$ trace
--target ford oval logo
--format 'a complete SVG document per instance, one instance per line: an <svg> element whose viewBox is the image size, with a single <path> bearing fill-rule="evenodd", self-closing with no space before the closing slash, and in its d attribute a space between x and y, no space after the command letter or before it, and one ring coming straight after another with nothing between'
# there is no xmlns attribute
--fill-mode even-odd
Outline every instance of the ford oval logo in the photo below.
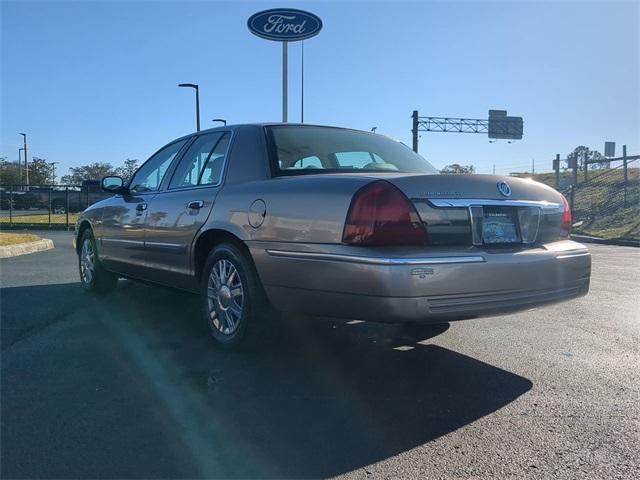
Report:
<svg viewBox="0 0 640 480"><path fill-rule="evenodd" d="M512 192L510 187L507 182L503 181L499 181L501 182L498 182L497 187L499 191L503 196L507 197L511 196Z"/></svg>
<svg viewBox="0 0 640 480"><path fill-rule="evenodd" d="M296 9L282 8L280 9L272 9L259 12L251 16L247 22L249 30L254 34L258 36L269 40L285 42L290 41L298 41L310 38L318 34L322 27L322 22L319 17L311 13Z"/></svg>

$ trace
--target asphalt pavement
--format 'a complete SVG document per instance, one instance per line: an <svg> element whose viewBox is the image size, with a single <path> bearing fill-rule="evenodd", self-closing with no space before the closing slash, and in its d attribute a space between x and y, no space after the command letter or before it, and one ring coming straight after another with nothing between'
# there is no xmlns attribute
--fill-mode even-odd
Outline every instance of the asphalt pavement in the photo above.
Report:
<svg viewBox="0 0 640 480"><path fill-rule="evenodd" d="M117 292L99 297L83 291L78 282L76 261L69 232L41 232L42 237L54 239L56 249L0 261L1 341L1 478L245 478L249 477L458 478L637 478L640 467L640 291L640 249L591 245L593 273L590 295L573 301L518 314L412 329L397 326L284 316L256 351L239 353L216 350L199 315L195 296L121 280Z"/></svg>

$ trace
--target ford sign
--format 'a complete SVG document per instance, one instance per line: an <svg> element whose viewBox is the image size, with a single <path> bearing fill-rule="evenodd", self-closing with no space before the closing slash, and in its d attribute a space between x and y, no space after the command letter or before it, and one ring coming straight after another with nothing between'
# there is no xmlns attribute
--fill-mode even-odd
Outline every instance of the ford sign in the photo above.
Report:
<svg viewBox="0 0 640 480"><path fill-rule="evenodd" d="M281 9L272 9L259 12L251 16L247 22L249 30L254 34L260 37L270 40L283 42L298 41L310 38L318 34L322 27L322 22L319 17L311 13L305 11L294 9L283 8Z"/></svg>

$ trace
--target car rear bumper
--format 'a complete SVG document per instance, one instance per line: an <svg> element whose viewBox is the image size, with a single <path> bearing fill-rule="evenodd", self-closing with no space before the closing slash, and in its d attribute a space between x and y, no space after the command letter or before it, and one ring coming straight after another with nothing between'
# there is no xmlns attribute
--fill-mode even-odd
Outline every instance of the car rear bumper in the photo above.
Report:
<svg viewBox="0 0 640 480"><path fill-rule="evenodd" d="M507 313L565 300L585 295L589 288L591 256L583 245L567 240L527 249L514 250L467 248L460 250L434 249L427 251L389 249L369 249L340 246L305 246L248 244L270 301L278 309L316 315L390 322L428 322L452 320Z"/></svg>

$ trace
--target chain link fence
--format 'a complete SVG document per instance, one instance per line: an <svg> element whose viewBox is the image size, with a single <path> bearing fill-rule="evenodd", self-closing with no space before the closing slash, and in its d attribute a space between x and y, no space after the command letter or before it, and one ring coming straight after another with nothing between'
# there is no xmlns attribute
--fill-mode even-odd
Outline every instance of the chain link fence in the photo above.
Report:
<svg viewBox="0 0 640 480"><path fill-rule="evenodd" d="M89 206L112 195L101 190L98 182L87 182L82 185L16 185L0 187L0 229L23 228L58 228L69 229L74 227L78 215Z"/></svg>
<svg viewBox="0 0 640 480"><path fill-rule="evenodd" d="M613 168L607 168L589 171L589 180L561 189L562 193L568 198L572 208L574 224L574 232L609 239L619 239L640 240L640 160L627 161L627 169L623 165Z"/></svg>

